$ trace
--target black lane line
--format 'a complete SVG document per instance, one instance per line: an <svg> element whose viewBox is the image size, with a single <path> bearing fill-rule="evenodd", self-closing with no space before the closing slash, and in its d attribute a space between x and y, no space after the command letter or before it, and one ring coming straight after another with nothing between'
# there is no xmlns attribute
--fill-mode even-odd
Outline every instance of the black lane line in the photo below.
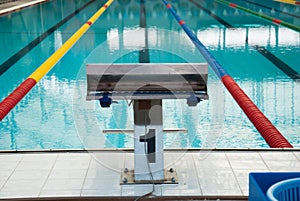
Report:
<svg viewBox="0 0 300 201"><path fill-rule="evenodd" d="M256 45L253 46L253 47L266 58L279 68L282 71L292 79L295 81L299 81L300 79L300 74L294 70L288 65L281 60L266 49L263 47Z"/></svg>
<svg viewBox="0 0 300 201"><path fill-rule="evenodd" d="M189 1L195 4L195 5L204 11L216 20L223 25L228 28L234 28L234 26L233 26L224 20L213 13L209 10L205 8L200 4L197 2L193 0L191 0Z"/></svg>
<svg viewBox="0 0 300 201"><path fill-rule="evenodd" d="M12 56L3 63L0 66L0 76L4 73L12 66L30 51L35 47L43 40L49 35L51 34L57 29L64 24L81 11L96 0L92 0L90 1L78 9L76 10L61 21L56 24L45 32L43 33L27 45Z"/></svg>
<svg viewBox="0 0 300 201"><path fill-rule="evenodd" d="M300 18L300 16L296 15L294 15L294 14L279 10L278 9L269 7L262 4L261 4L247 0L244 0L244 1L249 3L252 4L265 8L272 10L273 9L274 11L282 13L296 18Z"/></svg>
<svg viewBox="0 0 300 201"><path fill-rule="evenodd" d="M140 27L145 29L145 47L139 51L139 62L142 63L150 63L150 59L148 45L148 35L146 21L146 13L145 4L145 0L140 0Z"/></svg>
<svg viewBox="0 0 300 201"><path fill-rule="evenodd" d="M273 54L266 49L266 48L256 45L251 45L251 46L267 59L271 62L278 68L288 76L295 81L299 81L300 80L300 76L299 73L294 70L288 65ZM193 0L191 0L189 1L193 3L197 6L201 9L202 9L210 15L219 22L225 26L229 28L236 28L230 24L219 17L218 16L214 16L209 13L212 13L208 10L204 8L198 3Z"/></svg>

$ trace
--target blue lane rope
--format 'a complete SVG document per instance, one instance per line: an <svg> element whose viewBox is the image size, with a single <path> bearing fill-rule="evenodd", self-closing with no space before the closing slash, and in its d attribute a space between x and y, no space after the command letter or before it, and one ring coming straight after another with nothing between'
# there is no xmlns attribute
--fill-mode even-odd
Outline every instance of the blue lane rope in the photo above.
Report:
<svg viewBox="0 0 300 201"><path fill-rule="evenodd" d="M212 68L219 78L221 79L223 76L228 75L226 71L214 57L200 41L197 37L193 32L185 23L168 2L166 0L162 0L163 2L173 15L178 23L179 23L185 32L192 41L196 47L200 52L205 59Z"/></svg>
<svg viewBox="0 0 300 201"><path fill-rule="evenodd" d="M247 95L238 85L231 77L231 76L227 74L225 70L220 64L206 48L192 31L179 16L169 3L165 0L162 1L170 11L188 36L217 75L220 78L224 85L253 124L257 129L258 131L269 145L270 147L275 148L291 148L293 147L277 129L258 108Z"/></svg>

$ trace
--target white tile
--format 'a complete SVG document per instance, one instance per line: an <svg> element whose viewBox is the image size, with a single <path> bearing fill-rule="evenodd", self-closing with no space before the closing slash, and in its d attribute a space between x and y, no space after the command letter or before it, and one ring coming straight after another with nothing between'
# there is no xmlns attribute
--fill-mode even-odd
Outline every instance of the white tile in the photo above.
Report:
<svg viewBox="0 0 300 201"><path fill-rule="evenodd" d="M10 153L12 154L1 154L0 157L0 161L4 161L9 162L7 161L13 162L17 162L22 160L23 156L22 154Z"/></svg>
<svg viewBox="0 0 300 201"><path fill-rule="evenodd" d="M108 164L102 163L96 160L92 160L89 166L89 173L92 170L97 170L97 175L98 173L102 174L119 173L121 173L123 169L124 168L113 167Z"/></svg>
<svg viewBox="0 0 300 201"><path fill-rule="evenodd" d="M231 160L230 162L229 160L231 167L235 170L236 168L236 170L240 169L255 170L264 171L268 171L268 168L265 163L261 160L255 160L257 161L249 160Z"/></svg>
<svg viewBox="0 0 300 201"><path fill-rule="evenodd" d="M225 177L230 177L234 176L234 174L231 169L204 169L200 168L197 170L198 176L200 179L203 178L211 178L211 177L215 178L220 177L220 178Z"/></svg>
<svg viewBox="0 0 300 201"><path fill-rule="evenodd" d="M3 161L0 166L0 171L14 171L18 165L19 163L19 161L5 161L5 164Z"/></svg>
<svg viewBox="0 0 300 201"><path fill-rule="evenodd" d="M88 171L86 175L86 178L89 179L100 179L104 177L102 176L111 177L115 177L119 178L121 174L121 171L118 172L111 170L103 168L99 169L101 168L95 169L97 168L90 168L92 169L88 169Z"/></svg>
<svg viewBox="0 0 300 201"><path fill-rule="evenodd" d="M18 190L20 191L0 191L0 199L1 199L10 198L8 199L17 198L27 198L38 197L39 191L40 190L36 190L35 189L31 190L28 190L24 191Z"/></svg>
<svg viewBox="0 0 300 201"><path fill-rule="evenodd" d="M243 192L244 195L244 192L247 192L249 187L249 172L247 171L242 170L238 170L234 172L235 175L238 182L238 184Z"/></svg>
<svg viewBox="0 0 300 201"><path fill-rule="evenodd" d="M249 196L249 187L245 188L240 190L242 190L242 196Z"/></svg>
<svg viewBox="0 0 300 201"><path fill-rule="evenodd" d="M150 192L154 189L153 188L152 184L141 184L137 185L122 185L121 196L141 196ZM157 196L161 196L162 194L162 192L161 185L155 185L154 191L153 195Z"/></svg>
<svg viewBox="0 0 300 201"><path fill-rule="evenodd" d="M78 189L76 190L61 190L55 189L57 190L42 190L39 195L39 197L67 197L76 196L80 196L81 192L82 191Z"/></svg>
<svg viewBox="0 0 300 201"><path fill-rule="evenodd" d="M59 170L63 169L68 170L88 169L89 165L90 162L88 161L72 160L57 160L54 165L53 168L53 170Z"/></svg>
<svg viewBox="0 0 300 201"><path fill-rule="evenodd" d="M262 159L259 153L257 152L227 152L226 155L228 159L228 160L233 161L231 160L246 161L244 160L251 161L261 161Z"/></svg>
<svg viewBox="0 0 300 201"><path fill-rule="evenodd" d="M47 180L43 188L43 191L48 191L57 190L61 191L76 190L81 190L83 185L84 180L82 179L54 179L50 180Z"/></svg>
<svg viewBox="0 0 300 201"><path fill-rule="evenodd" d="M83 179L85 178L87 173L87 169L53 169L48 177L48 179L52 180L55 179Z"/></svg>
<svg viewBox="0 0 300 201"><path fill-rule="evenodd" d="M233 189L225 189L219 188L216 186L215 188L211 188L205 189L203 191L203 196L241 196L242 194L241 190L239 188Z"/></svg>
<svg viewBox="0 0 300 201"><path fill-rule="evenodd" d="M165 163L164 167L167 168L172 168L170 167L177 169L193 169L195 168L194 161L192 155L188 154L184 154L180 153L177 155L171 154L165 155Z"/></svg>
<svg viewBox="0 0 300 201"><path fill-rule="evenodd" d="M81 192L81 196L121 196L121 190L119 189L112 189L112 188L108 190L101 189L95 190L87 189L83 189Z"/></svg>
<svg viewBox="0 0 300 201"><path fill-rule="evenodd" d="M0 181L2 181L8 179L10 176L14 171L8 170L4 171L0 171Z"/></svg>
<svg viewBox="0 0 300 201"><path fill-rule="evenodd" d="M125 156L125 163L124 167L130 170L130 169L134 169L134 153L126 153Z"/></svg>
<svg viewBox="0 0 300 201"><path fill-rule="evenodd" d="M38 161L21 161L17 168L15 169L18 170L24 170L22 171L27 170L50 170L52 168L55 161L50 161L44 160L46 161L42 161L36 160Z"/></svg>
<svg viewBox="0 0 300 201"><path fill-rule="evenodd" d="M222 151L199 151L199 153L193 155L195 160L200 161L206 160L209 161L218 161L223 160L221 161L227 160L227 158L224 152Z"/></svg>
<svg viewBox="0 0 300 201"><path fill-rule="evenodd" d="M112 189L121 191L120 178L121 177L105 177L101 179L87 179L84 181L83 190L104 190L109 191Z"/></svg>
<svg viewBox="0 0 300 201"><path fill-rule="evenodd" d="M48 153L44 154L38 153L34 153L36 154L23 154L23 157L22 162L30 162L34 161L32 162L39 161L55 161L57 157L57 154L55 153Z"/></svg>
<svg viewBox="0 0 300 201"><path fill-rule="evenodd" d="M239 186L237 182L234 177L228 178L223 178L217 177L219 178L203 178L200 180L200 184L204 194L205 194L205 191L213 189L219 189L228 190L235 189L239 189Z"/></svg>
<svg viewBox="0 0 300 201"><path fill-rule="evenodd" d="M260 154L262 157L264 161L268 161L272 160L270 161L279 160L277 161L286 160L297 160L296 156L291 152L281 151L273 151L275 152L267 151L263 152L260 152Z"/></svg>
<svg viewBox="0 0 300 201"><path fill-rule="evenodd" d="M293 161L285 160L287 161L281 160L276 161L274 160L269 160L271 161L266 161L266 163L270 171L295 171L299 172L300 168L300 161Z"/></svg>
<svg viewBox="0 0 300 201"><path fill-rule="evenodd" d="M293 153L298 160L300 161L300 152L298 151L294 151Z"/></svg>
<svg viewBox="0 0 300 201"><path fill-rule="evenodd" d="M26 179L22 180L21 179L17 180L8 180L1 190L1 192L22 192L26 193L28 191L38 192L40 191L42 186L45 181L42 179L38 179L34 180Z"/></svg>
<svg viewBox="0 0 300 201"><path fill-rule="evenodd" d="M105 167L112 170L117 171L119 171L124 168L125 158L125 153L127 152L102 152L100 153L94 153L93 155L93 159L95 162L96 163L100 164Z"/></svg>
<svg viewBox="0 0 300 201"><path fill-rule="evenodd" d="M202 191L203 195L220 195L226 192L224 195L241 195L242 193L241 189L235 175L231 169L201 169L201 166L198 170L198 177L199 181Z"/></svg>
<svg viewBox="0 0 300 201"><path fill-rule="evenodd" d="M195 159L195 163L198 168L199 166L199 169L216 169L223 170L225 169L230 170L231 168L230 164L229 164L228 160L213 160L209 158L207 158L205 159L199 160Z"/></svg>
<svg viewBox="0 0 300 201"><path fill-rule="evenodd" d="M180 166L177 162L175 167L176 169L178 180L179 183L177 184L162 185L162 193L164 196L179 195L201 195L202 193L199 183L197 173L194 166L193 162L192 161L183 163L183 166ZM186 166L189 162L191 166L187 168ZM187 158L191 159L192 157L190 158L189 156L185 158Z"/></svg>
<svg viewBox="0 0 300 201"><path fill-rule="evenodd" d="M17 170L15 171L14 171L10 178L10 180L40 180L44 180L48 177L50 170Z"/></svg>
<svg viewBox="0 0 300 201"><path fill-rule="evenodd" d="M93 155L88 152L78 153L74 153L70 152L68 153L62 153L58 154L57 159L58 160L65 160L69 161L69 160L86 161L90 161L90 160L92 156Z"/></svg>
<svg viewBox="0 0 300 201"><path fill-rule="evenodd" d="M185 195L189 195L193 196L202 195L202 191L199 186L198 181L192 181L194 182L189 181L185 181L180 179L178 180L179 184L163 184L162 187L162 195L165 196L176 196Z"/></svg>

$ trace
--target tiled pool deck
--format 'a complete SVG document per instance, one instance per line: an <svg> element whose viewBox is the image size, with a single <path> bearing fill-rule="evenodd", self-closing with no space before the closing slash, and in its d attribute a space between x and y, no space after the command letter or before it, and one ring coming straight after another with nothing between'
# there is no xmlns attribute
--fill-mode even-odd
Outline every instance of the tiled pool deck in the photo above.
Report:
<svg viewBox="0 0 300 201"><path fill-rule="evenodd" d="M87 152L80 151L66 152L38 152L4 153L0 153L0 199L11 198L28 198L73 197L81 198L88 197L105 197L120 198L128 196L140 196L152 190L152 185L120 185L120 179L121 171L125 168L133 169L133 151L127 151L100 150ZM223 150L173 151L169 150L165 152L165 167L168 168L172 167L176 169L178 176L179 184L163 184L155 185L155 190L154 194L160 198L173 196L186 197L198 197L202 199L211 197L220 198L234 198L245 199L248 195L248 172L294 172L300 170L300 150L286 150L282 151L274 150L249 150L231 151Z"/></svg>
<svg viewBox="0 0 300 201"><path fill-rule="evenodd" d="M16 0L18 1L14 1L6 3L0 4L0 16L8 13L13 12L26 7L30 6L47 1L49 0Z"/></svg>

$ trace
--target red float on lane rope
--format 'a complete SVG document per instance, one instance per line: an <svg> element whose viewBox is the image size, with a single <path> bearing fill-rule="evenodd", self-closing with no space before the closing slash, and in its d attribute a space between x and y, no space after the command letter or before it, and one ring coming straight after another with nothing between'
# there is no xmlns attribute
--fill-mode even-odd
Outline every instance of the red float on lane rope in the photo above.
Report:
<svg viewBox="0 0 300 201"><path fill-rule="evenodd" d="M274 23L279 24L283 21L275 18L271 21Z"/></svg>
<svg viewBox="0 0 300 201"><path fill-rule="evenodd" d="M233 8L236 8L238 6L236 4L232 3L230 3L229 6Z"/></svg>

